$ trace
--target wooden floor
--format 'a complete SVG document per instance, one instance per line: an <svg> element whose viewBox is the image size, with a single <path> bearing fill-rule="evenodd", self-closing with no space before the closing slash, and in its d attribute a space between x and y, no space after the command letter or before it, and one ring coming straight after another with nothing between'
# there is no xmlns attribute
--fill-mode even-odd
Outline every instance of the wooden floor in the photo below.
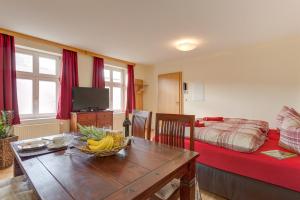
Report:
<svg viewBox="0 0 300 200"><path fill-rule="evenodd" d="M3 179L12 178L13 176L13 167L11 167L1 170L0 171L0 180Z"/></svg>
<svg viewBox="0 0 300 200"><path fill-rule="evenodd" d="M200 191L202 200L226 200L223 198L208 192L202 190ZM3 179L12 178L13 176L13 167L8 168L3 170L0 170L0 180Z"/></svg>

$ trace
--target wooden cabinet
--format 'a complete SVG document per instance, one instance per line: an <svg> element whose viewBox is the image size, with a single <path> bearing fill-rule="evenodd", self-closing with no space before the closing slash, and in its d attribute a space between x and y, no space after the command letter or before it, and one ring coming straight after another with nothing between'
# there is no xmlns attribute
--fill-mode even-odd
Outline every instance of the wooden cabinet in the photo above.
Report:
<svg viewBox="0 0 300 200"><path fill-rule="evenodd" d="M85 126L94 126L98 127L111 126L112 129L113 127L113 112L111 111L101 111L97 112L73 112L71 113L70 130L73 132L77 132L78 130L77 124L78 125L79 124Z"/></svg>

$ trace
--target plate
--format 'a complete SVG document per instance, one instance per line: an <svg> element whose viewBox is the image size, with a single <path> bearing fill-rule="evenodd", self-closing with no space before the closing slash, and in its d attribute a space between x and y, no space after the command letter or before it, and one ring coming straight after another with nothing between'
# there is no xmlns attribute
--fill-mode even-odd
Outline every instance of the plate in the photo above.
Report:
<svg viewBox="0 0 300 200"><path fill-rule="evenodd" d="M46 147L46 146L48 143L48 141L40 140L31 140L33 141L28 141L18 144L18 148L21 150L31 150L38 149Z"/></svg>

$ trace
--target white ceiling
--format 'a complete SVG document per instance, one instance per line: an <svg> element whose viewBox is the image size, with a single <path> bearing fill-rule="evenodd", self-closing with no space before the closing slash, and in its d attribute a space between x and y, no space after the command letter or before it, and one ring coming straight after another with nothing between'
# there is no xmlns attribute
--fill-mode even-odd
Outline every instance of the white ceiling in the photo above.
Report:
<svg viewBox="0 0 300 200"><path fill-rule="evenodd" d="M97 52L106 55L139 63L152 64L173 59L179 59L188 56L201 54L270 40L300 33L300 0L294 0L47 0L0 0L0 27L6 28L50 40ZM172 45L173 41L185 37L197 38L204 41L200 47L191 52L179 52Z"/></svg>

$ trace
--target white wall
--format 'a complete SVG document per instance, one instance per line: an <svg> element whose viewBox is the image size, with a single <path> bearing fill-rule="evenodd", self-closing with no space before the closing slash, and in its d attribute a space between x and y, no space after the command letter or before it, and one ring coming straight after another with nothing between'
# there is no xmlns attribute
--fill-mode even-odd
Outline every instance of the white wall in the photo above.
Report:
<svg viewBox="0 0 300 200"><path fill-rule="evenodd" d="M157 75L163 73L183 71L183 81L188 83L195 82L203 82L205 90L205 101L184 101L184 112L187 114L194 114L198 117L209 116L241 117L266 120L270 122L271 126L274 126L275 117L283 105L288 105L293 106L300 110L300 38L288 38L285 39L243 48L235 49L214 54L187 59L168 62L155 65L154 72L154 79L153 110L157 110L157 79Z"/></svg>

